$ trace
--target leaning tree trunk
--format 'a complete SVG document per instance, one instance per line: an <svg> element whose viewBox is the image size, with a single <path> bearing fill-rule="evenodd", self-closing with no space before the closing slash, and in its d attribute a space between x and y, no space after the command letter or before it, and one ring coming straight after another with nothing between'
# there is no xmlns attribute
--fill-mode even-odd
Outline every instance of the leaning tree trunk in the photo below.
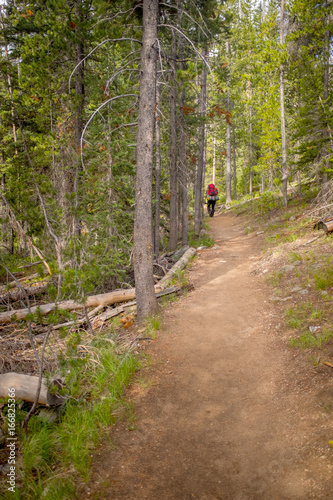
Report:
<svg viewBox="0 0 333 500"><path fill-rule="evenodd" d="M200 112L203 122L199 130L199 146L198 163L196 180L195 195L195 234L198 236L200 232L202 224L202 194L204 170L205 166L204 164L205 154L205 125L204 120L206 115L207 101L207 73L206 66L203 62L201 81L200 108ZM206 57L206 50L203 51L203 56Z"/></svg>
<svg viewBox="0 0 333 500"><path fill-rule="evenodd" d="M139 321L157 310L157 302L154 290L152 244L152 186L153 164L153 140L156 94L157 29L158 21L158 0L143 0L143 35L141 57L139 110L137 136L137 160L136 183L136 196L134 230L134 268L137 299L137 316Z"/></svg>
<svg viewBox="0 0 333 500"><path fill-rule="evenodd" d="M171 80L170 103L170 249L171 251L175 250L177 246L178 236L177 211L177 134L176 111L177 98L176 79L176 59L177 55L176 36L173 29L172 31L171 63Z"/></svg>
<svg viewBox="0 0 333 500"><path fill-rule="evenodd" d="M288 179L287 154L286 143L285 111L284 92L284 71L283 62L280 65L280 107L281 127L281 131L282 163L282 187L283 205L286 206L288 205L287 189ZM280 43L282 47L284 38L284 0L281 0L280 15Z"/></svg>

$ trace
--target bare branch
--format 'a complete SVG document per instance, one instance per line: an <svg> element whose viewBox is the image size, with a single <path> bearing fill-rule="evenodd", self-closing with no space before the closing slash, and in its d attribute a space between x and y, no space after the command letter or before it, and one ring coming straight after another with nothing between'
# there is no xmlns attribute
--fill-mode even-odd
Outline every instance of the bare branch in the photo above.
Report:
<svg viewBox="0 0 333 500"><path fill-rule="evenodd" d="M2 266L13 279L16 283L16 284L21 291L26 300L27 304L27 307L29 315L31 315L31 311L30 302L28 295L25 290L17 279L10 271L5 265L1 264ZM34 342L33 337L30 320L26 322L28 325L29 339L33 350L40 370L42 365ZM24 305L25 305L23 301L21 301Z"/></svg>
<svg viewBox="0 0 333 500"><path fill-rule="evenodd" d="M122 68L115 72L112 76L107 82L105 88L104 94L106 94L107 90L108 90L109 86L116 77L123 72L127 71L130 72L138 72L141 70L138 68Z"/></svg>
<svg viewBox="0 0 333 500"><path fill-rule="evenodd" d="M109 134L111 135L112 133L117 131L122 128L128 127L137 126L138 122L133 122L131 123L123 124L118 127L114 128L116 129L111 130Z"/></svg>
<svg viewBox="0 0 333 500"><path fill-rule="evenodd" d="M46 225L51 236L54 239L56 248L58 264L58 266L60 270L63 268L62 263L61 253L62 247L63 246L61 241L56 234L55 234L51 225L48 218L45 206L44 201L40 192L39 187L37 183L35 183L35 187L40 201L46 224Z"/></svg>
<svg viewBox="0 0 333 500"><path fill-rule="evenodd" d="M106 21L110 21L119 16L120 15L127 14L128 12L133 13L135 9L142 5L143 4L139 4L132 8L125 11L119 12L113 16L109 18L105 18L100 20L92 26L93 28L99 24ZM129 17L128 15L127 18Z"/></svg>
<svg viewBox="0 0 333 500"><path fill-rule="evenodd" d="M40 370L38 384L36 393L35 400L30 410L24 419L22 423L22 429L24 430L26 427L30 419L34 412L37 405L41 389L43 372L43 365L44 353L47 342L48 339L51 332L51 328L49 325L48 331L44 339L41 356L40 365Z"/></svg>
<svg viewBox="0 0 333 500"><path fill-rule="evenodd" d="M27 235L19 222L15 216L15 215L3 193L2 193L0 189L0 197L2 200L8 211L11 226L15 231L18 235L25 239L30 247L34 250L37 255L42 261L47 269L50 276L52 273L49 266L46 261L41 252L32 242L32 239Z"/></svg>
<svg viewBox="0 0 333 500"><path fill-rule="evenodd" d="M188 14L185 10L180 8L173 4L168 4L160 2L159 5L162 5L170 8L175 9L184 14L195 24L196 24L207 38L209 38L209 35L205 32L200 24ZM211 33L208 29L210 36L211 34ZM206 26L207 28L207 25Z"/></svg>
<svg viewBox="0 0 333 500"><path fill-rule="evenodd" d="M185 35L183 31L173 25L165 24L160 24L157 26L162 27L167 27L172 29L178 32L179 33L189 42L193 49L196 53L202 60L206 65L210 73L212 72L212 70L209 64L206 59L198 50L195 46L191 39Z"/></svg>
<svg viewBox="0 0 333 500"><path fill-rule="evenodd" d="M89 57L101 46L106 43L110 42L125 41L131 41L136 42L142 45L142 41L132 38L119 38L117 39L107 39L103 41L90 51L90 53L86 56L76 65L71 74L69 78L69 93L70 91L71 79L78 67Z"/></svg>
<svg viewBox="0 0 333 500"><path fill-rule="evenodd" d="M97 110L95 110L89 119L84 128L82 133L80 142L81 156L81 161L83 169L85 170L85 168L83 160L83 147L84 135L87 128L94 117L102 108L114 100L125 97L134 97L138 98L139 96L136 94L122 94L109 99L100 105Z"/></svg>

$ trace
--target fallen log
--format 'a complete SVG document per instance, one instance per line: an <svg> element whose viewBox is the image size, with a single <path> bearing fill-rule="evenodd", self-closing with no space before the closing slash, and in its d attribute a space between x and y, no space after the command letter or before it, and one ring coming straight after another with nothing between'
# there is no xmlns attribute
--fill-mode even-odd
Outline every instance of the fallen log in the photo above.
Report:
<svg viewBox="0 0 333 500"><path fill-rule="evenodd" d="M24 291L20 288L14 289L10 289L1 293L0 298L0 304L5 304L9 302L14 302L20 300L25 300L26 296L31 297L43 292L46 291L50 283L50 279L42 282L38 282L27 286L21 285Z"/></svg>
<svg viewBox="0 0 333 500"><path fill-rule="evenodd" d="M34 306L30 308L8 311L0 313L0 324L9 323L12 321L21 320L25 319L29 313L34 314L37 312L41 315L46 315L56 309L71 311L78 310L91 307L106 306L118 303L127 302L136 298L135 288L130 289L115 291L99 295L89 296L84 303L80 303L73 300L69 300L57 303L51 303L38 306ZM176 272L185 268L191 257L193 257L196 253L196 248L189 248L181 258L155 286L155 292L158 293L164 290Z"/></svg>
<svg viewBox="0 0 333 500"><path fill-rule="evenodd" d="M136 301L132 301L132 302L127 303L110 310L104 312L100 315L99 316L94 318L93 321L93 326L94 324L99 322L103 322L124 312L129 307L136 306ZM157 293L156 295L157 299L170 294L178 292L181 288L173 286Z"/></svg>
<svg viewBox="0 0 333 500"><path fill-rule="evenodd" d="M9 395L9 389L15 389L15 400L22 400L31 402L35 401L39 379L37 376L32 376L12 372L0 375L0 398L7 398ZM65 399L56 395L51 393L47 385L47 381L43 377L40 393L38 400L38 404L51 405L58 405L63 403ZM58 389L61 387L61 382L56 379L51 382L51 387Z"/></svg>
<svg viewBox="0 0 333 500"><path fill-rule="evenodd" d="M324 222L323 221L321 228L326 232L324 233L328 233L333 231L333 220L328 221Z"/></svg>
<svg viewBox="0 0 333 500"><path fill-rule="evenodd" d="M184 254L159 282L158 286L160 286L163 290L171 280L177 271L179 271L185 268L190 259L195 255L197 251L194 247L190 247Z"/></svg>
<svg viewBox="0 0 333 500"><path fill-rule="evenodd" d="M105 306L117 303L125 302L135 298L135 288L126 290L122 290L91 296L87 298L85 303L80 303L73 300L69 300L57 303L51 303L38 306L34 306L30 308L30 313L34 314L38 311L42 315L46 315L50 312L56 309L60 309L70 311L78 310L91 307L96 307L101 305ZM26 318L29 313L29 308L14 310L0 313L0 324L8 323L14 320L21 320Z"/></svg>

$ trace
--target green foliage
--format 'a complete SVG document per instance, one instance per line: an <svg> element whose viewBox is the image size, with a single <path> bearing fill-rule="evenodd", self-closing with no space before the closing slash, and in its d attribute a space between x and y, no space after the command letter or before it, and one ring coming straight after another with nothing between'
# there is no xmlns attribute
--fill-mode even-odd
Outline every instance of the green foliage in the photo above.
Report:
<svg viewBox="0 0 333 500"><path fill-rule="evenodd" d="M330 288L333 287L333 267L331 263L328 263L324 268L314 273L314 280L316 289L321 290L325 290Z"/></svg>
<svg viewBox="0 0 333 500"><path fill-rule="evenodd" d="M320 348L323 344L327 344L333 336L333 331L325 331L322 335L320 334L316 336L312 335L309 331L296 338L289 341L290 347L299 347L303 349L318 347Z"/></svg>
<svg viewBox="0 0 333 500"><path fill-rule="evenodd" d="M145 321L146 330L145 328L145 334L153 339L157 338L156 337L156 333L160 328L160 315L154 315L156 316L148 317Z"/></svg>
<svg viewBox="0 0 333 500"><path fill-rule="evenodd" d="M91 463L91 453L104 436L108 427L115 422L118 407L122 404L122 394L139 365L138 361L128 352L121 357L115 353L113 346L99 338L90 347L99 361L90 365L89 356L82 362L77 355L77 348L81 338L74 334L67 342L68 350L62 364L63 374L66 374L66 387L65 392L69 398L57 424L39 419L38 414L32 416L27 434L20 435L22 451L20 468L24 474L17 485L20 494L24 492L24 498L31 499L39 498L42 491L47 492L45 498L56 499L71 498L75 491L74 479L76 474L87 480ZM62 465L61 482L52 478L52 468L57 466ZM23 419L26 411L17 409L18 423ZM76 357L72 357L75 349Z"/></svg>
<svg viewBox="0 0 333 500"><path fill-rule="evenodd" d="M188 236L188 242L189 246L196 248L203 246L209 247L213 246L215 242L214 241L208 234L204 233L203 233L201 237L197 237L195 234L194 230L190 230Z"/></svg>

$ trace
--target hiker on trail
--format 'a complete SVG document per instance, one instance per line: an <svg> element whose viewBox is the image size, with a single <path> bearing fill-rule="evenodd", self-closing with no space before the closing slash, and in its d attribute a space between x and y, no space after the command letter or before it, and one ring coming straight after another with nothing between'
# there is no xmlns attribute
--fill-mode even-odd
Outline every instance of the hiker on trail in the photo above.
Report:
<svg viewBox="0 0 333 500"><path fill-rule="evenodd" d="M213 183L208 185L207 194L207 208L209 216L212 217L214 216L214 211L216 202L219 198L218 194L218 190Z"/></svg>

